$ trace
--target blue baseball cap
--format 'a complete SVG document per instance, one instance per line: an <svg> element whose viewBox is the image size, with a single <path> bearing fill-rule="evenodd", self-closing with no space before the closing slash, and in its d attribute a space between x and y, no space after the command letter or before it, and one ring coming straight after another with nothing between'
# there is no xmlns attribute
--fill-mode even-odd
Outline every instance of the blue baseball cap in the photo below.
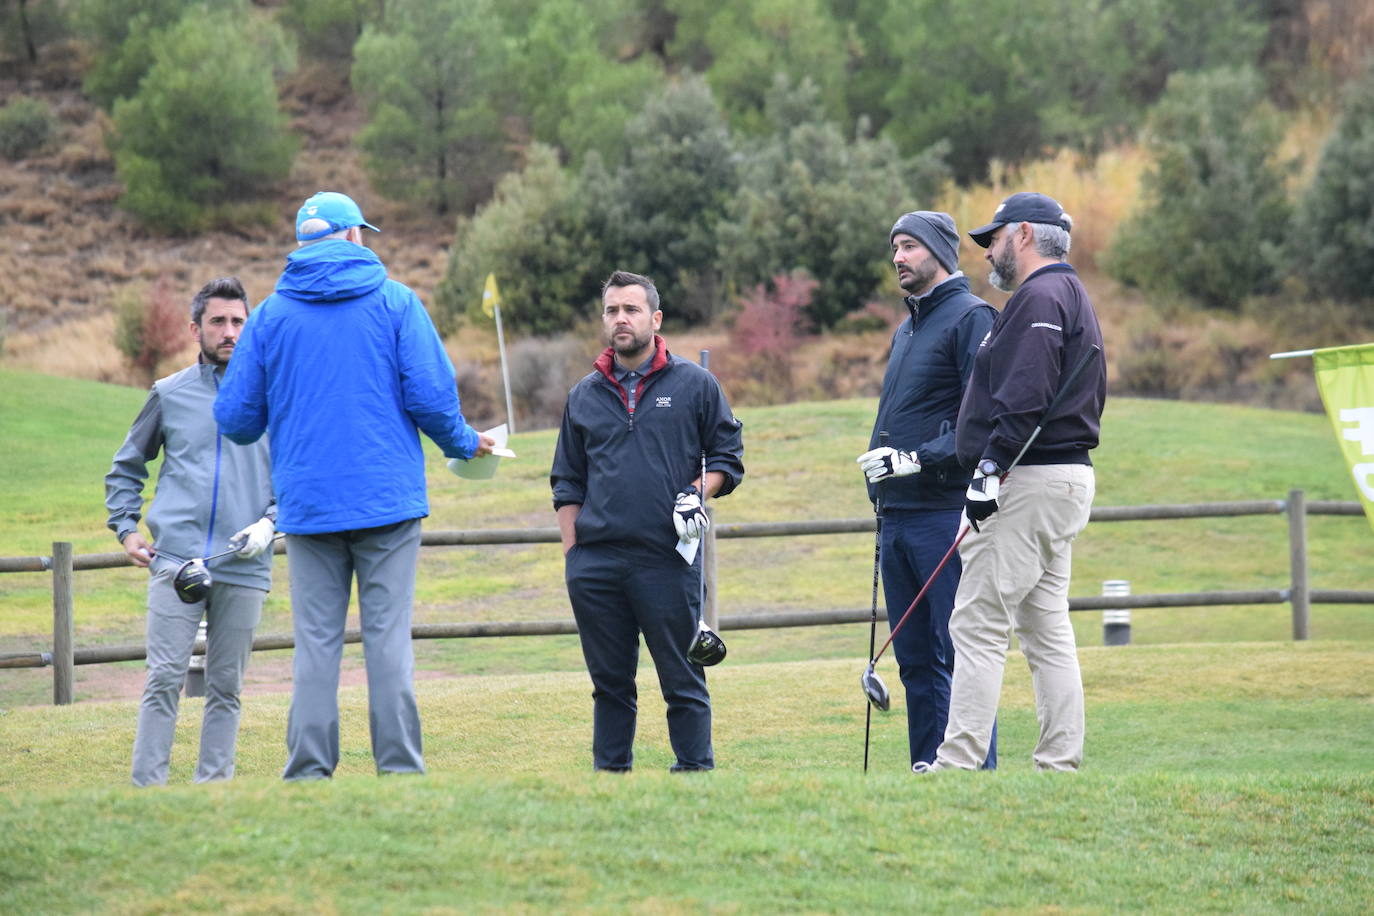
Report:
<svg viewBox="0 0 1374 916"><path fill-rule="evenodd" d="M296 220L296 232L298 241L310 241L322 238L335 232L357 226L361 226L380 232L376 227L366 222L358 205L348 196L339 192L321 191L306 200L298 212ZM328 223L328 227L312 232L302 232L301 226L311 219L323 220Z"/></svg>
<svg viewBox="0 0 1374 916"><path fill-rule="evenodd" d="M1005 199L997 208L992 222L969 232L970 237L983 248L989 248L992 234L1001 226L1015 222L1039 223L1057 226L1071 232L1072 220L1057 201L1043 194L1035 192L1018 192Z"/></svg>

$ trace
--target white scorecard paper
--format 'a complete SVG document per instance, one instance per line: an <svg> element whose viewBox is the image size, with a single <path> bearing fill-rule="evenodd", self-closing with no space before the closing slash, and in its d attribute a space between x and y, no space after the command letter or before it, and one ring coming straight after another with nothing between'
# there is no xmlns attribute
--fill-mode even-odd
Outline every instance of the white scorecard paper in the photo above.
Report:
<svg viewBox="0 0 1374 916"><path fill-rule="evenodd" d="M490 479L494 476L501 458L515 458L516 454L507 447L509 434L508 425L503 423L482 433L492 437L496 444L489 455L471 459L450 459L447 464L449 470L460 478L472 480Z"/></svg>

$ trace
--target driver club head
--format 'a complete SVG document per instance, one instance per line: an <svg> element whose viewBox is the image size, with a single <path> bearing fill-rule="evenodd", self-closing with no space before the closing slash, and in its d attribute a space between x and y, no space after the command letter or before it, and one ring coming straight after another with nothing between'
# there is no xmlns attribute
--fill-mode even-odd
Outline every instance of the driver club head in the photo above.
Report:
<svg viewBox="0 0 1374 916"><path fill-rule="evenodd" d="M883 712L889 711L890 706L890 693L871 663L861 676L860 680L863 691L872 706Z"/></svg>
<svg viewBox="0 0 1374 916"><path fill-rule="evenodd" d="M203 560L199 558L194 558L182 564L178 569L173 581L174 589L179 599L184 603L193 604L202 600L208 596L213 580Z"/></svg>
<svg viewBox="0 0 1374 916"><path fill-rule="evenodd" d="M724 640L703 621L699 621L699 627L696 635L686 654L688 659L695 664L703 666L712 666L718 664L726 657L727 652Z"/></svg>

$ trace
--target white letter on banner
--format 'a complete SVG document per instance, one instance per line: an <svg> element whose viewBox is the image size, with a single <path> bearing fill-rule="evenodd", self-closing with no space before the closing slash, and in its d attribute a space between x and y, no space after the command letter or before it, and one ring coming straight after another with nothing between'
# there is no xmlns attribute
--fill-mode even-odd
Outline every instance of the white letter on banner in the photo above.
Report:
<svg viewBox="0 0 1374 916"><path fill-rule="evenodd" d="M1356 484L1363 494L1366 500L1374 502L1374 484L1371 480L1374 476L1374 463L1360 463L1352 466L1351 471Z"/></svg>
<svg viewBox="0 0 1374 916"><path fill-rule="evenodd" d="M1340 409L1340 419L1342 423L1354 424L1356 428L1343 430L1342 435L1345 440L1359 443L1363 455L1374 455L1374 408L1366 407Z"/></svg>

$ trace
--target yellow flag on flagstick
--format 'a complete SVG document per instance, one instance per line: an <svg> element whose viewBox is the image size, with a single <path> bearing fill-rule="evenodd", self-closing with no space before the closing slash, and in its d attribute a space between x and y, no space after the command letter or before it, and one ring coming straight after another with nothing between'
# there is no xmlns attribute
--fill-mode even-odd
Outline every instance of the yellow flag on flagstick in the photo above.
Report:
<svg viewBox="0 0 1374 916"><path fill-rule="evenodd" d="M482 309L488 317L495 317L495 307L501 304L499 291L494 273L489 273L486 280L482 296Z"/></svg>
<svg viewBox="0 0 1374 916"><path fill-rule="evenodd" d="M1374 343L1355 346L1320 349L1313 353L1317 384L1354 483L1371 524L1374 525L1374 463Z"/></svg>

